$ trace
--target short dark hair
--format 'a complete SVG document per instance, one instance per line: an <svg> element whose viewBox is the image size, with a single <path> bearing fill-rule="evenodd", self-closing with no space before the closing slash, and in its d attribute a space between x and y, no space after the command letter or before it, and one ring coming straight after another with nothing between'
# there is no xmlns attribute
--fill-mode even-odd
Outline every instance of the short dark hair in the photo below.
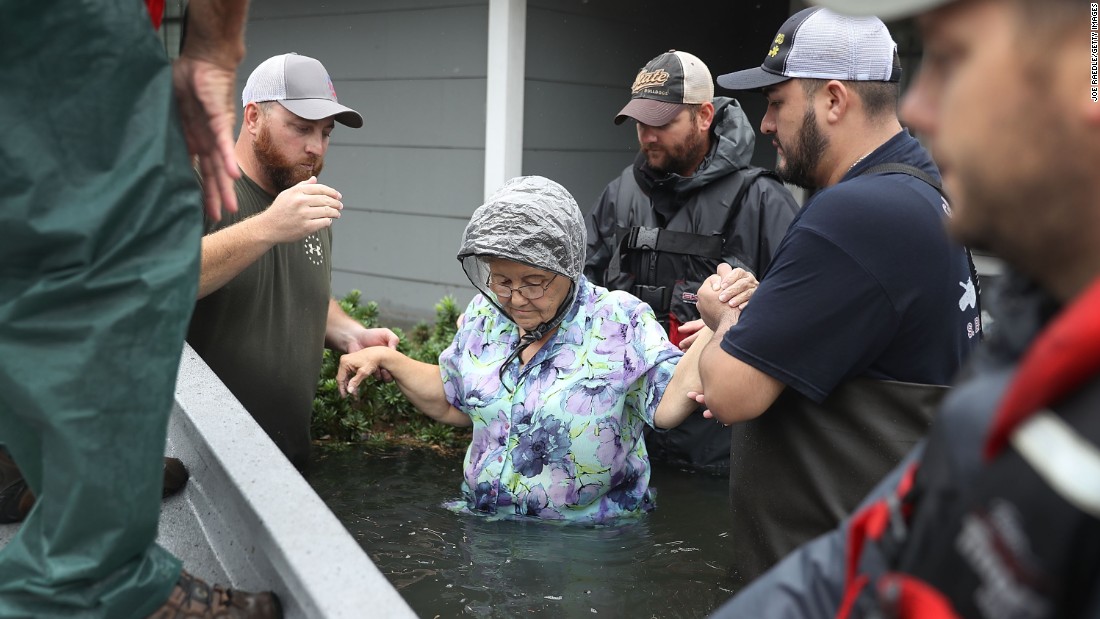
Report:
<svg viewBox="0 0 1100 619"><path fill-rule="evenodd" d="M689 114L689 120L693 121L697 118L698 112L702 104L686 104Z"/></svg>
<svg viewBox="0 0 1100 619"><path fill-rule="evenodd" d="M867 116L871 118L877 118L887 114L896 115L900 93L900 87L898 82L840 80L848 89L854 91L863 103ZM801 78L802 86L807 96L813 95L830 80L819 79Z"/></svg>

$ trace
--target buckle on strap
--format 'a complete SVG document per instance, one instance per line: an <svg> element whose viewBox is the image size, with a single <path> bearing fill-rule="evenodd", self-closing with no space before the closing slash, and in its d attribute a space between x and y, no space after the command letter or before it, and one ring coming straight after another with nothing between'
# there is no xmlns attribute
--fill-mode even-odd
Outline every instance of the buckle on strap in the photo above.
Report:
<svg viewBox="0 0 1100 619"><path fill-rule="evenodd" d="M649 250L653 251L657 249L661 229L636 226L631 228L629 236L627 240L627 248Z"/></svg>

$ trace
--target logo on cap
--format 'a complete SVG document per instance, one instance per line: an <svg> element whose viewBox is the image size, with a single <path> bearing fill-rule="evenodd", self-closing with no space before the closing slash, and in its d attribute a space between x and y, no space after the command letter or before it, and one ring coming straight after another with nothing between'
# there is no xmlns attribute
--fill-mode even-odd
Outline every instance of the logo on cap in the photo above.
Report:
<svg viewBox="0 0 1100 619"><path fill-rule="evenodd" d="M637 76L631 88L632 94L636 94L646 88L656 86L662 86L667 82L670 77L669 73L663 69L658 69L653 71L640 71Z"/></svg>
<svg viewBox="0 0 1100 619"><path fill-rule="evenodd" d="M770 57L775 57L779 52L779 46L782 45L785 39L785 33L779 33L775 38L773 43L773 47L769 50L768 55Z"/></svg>

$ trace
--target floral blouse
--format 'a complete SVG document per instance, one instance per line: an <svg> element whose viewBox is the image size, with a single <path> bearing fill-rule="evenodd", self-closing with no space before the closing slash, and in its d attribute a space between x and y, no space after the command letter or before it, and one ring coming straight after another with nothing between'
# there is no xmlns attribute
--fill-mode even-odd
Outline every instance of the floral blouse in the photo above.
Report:
<svg viewBox="0 0 1100 619"><path fill-rule="evenodd" d="M682 353L670 343L650 307L631 295L595 286L582 277L574 304L550 340L523 367L514 359L504 374L504 385L498 377L501 364L519 342L519 328L479 294L465 310L465 322L439 360L446 399L472 419L473 436L465 458L463 488L464 499L448 507L490 514L526 516L591 523L605 523L623 515L639 514L655 507L649 485L650 465L643 437L643 424L653 425L654 413Z"/></svg>

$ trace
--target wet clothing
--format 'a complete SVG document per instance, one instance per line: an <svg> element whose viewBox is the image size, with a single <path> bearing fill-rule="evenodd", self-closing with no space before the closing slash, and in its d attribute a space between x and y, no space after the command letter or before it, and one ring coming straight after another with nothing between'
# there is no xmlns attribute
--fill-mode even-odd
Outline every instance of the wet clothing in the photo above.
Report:
<svg viewBox="0 0 1100 619"><path fill-rule="evenodd" d="M715 617L765 616L780 618L886 617L1051 618L1097 617L1100 611L1100 509L1094 490L1100 486L1100 363L1100 280L1063 309L1031 283L1009 273L1003 278L996 332L975 354L964 378L946 399L928 440L866 498L858 511L840 527L798 550L716 612ZM848 553L855 540L860 540L860 552ZM838 616L845 594L851 598ZM870 581L859 587L863 575Z"/></svg>
<svg viewBox="0 0 1100 619"><path fill-rule="evenodd" d="M762 276L799 207L792 196L773 173L750 166L756 133L736 100L720 96L714 99L715 119L711 129L711 150L694 175L662 174L650 169L643 154L606 188L586 220L588 240L585 273L593 283L632 293L652 306L675 344L681 338L674 327L700 317L694 303L698 287L724 262ZM646 433L652 458L678 465L723 474L728 470L729 432L722 426L695 414L676 428Z"/></svg>
<svg viewBox="0 0 1100 619"><path fill-rule="evenodd" d="M324 228L301 240L275 246L222 287L197 302L186 339L296 467L304 471L308 467L312 406L323 357L330 295L331 255L331 228ZM267 210L275 198L244 174L235 184L239 207L238 213L225 213L219 222L206 221L207 235Z"/></svg>
<svg viewBox="0 0 1100 619"><path fill-rule="evenodd" d="M5 85L0 91L0 345L0 435L38 500L13 538L0 552L0 617L144 617L163 603L180 575L180 562L155 544L162 492L165 440L184 335L198 285L201 220L200 201L175 107L170 66L142 4L128 0L88 2L0 0L0 65Z"/></svg>
<svg viewBox="0 0 1100 619"><path fill-rule="evenodd" d="M519 328L479 294L466 309L464 323L439 359L446 400L473 420L472 442L466 453L462 489L465 500L451 506L479 513L591 523L604 523L651 510L655 505L649 485L650 467L641 428L653 424L654 414L682 353L669 342L649 307L629 295L594 286L581 277L577 297L555 334L523 367L516 363L506 366L503 385L498 370L519 341Z"/></svg>
<svg viewBox="0 0 1100 619"><path fill-rule="evenodd" d="M980 339L976 287L965 250L949 241L943 226L948 204L932 186L907 174L859 175L863 169L887 162L910 164L939 179L928 153L904 130L871 153L835 185L818 192L799 213L746 310L720 343L724 351L788 386L761 417L732 426L731 491L735 537L734 566L740 584L750 581L795 547L835 526L926 432L943 389Z"/></svg>

